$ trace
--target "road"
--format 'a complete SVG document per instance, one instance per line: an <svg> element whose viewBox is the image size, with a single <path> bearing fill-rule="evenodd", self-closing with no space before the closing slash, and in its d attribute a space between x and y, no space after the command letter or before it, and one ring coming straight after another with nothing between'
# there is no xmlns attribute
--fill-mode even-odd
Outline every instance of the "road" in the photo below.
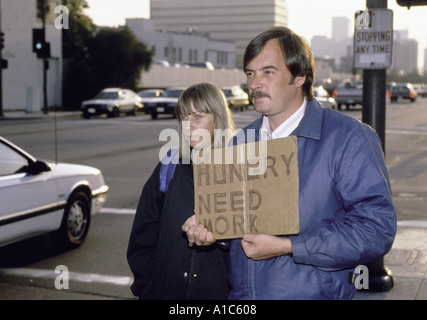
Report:
<svg viewBox="0 0 427 320"><path fill-rule="evenodd" d="M146 115L111 119L101 118L86 120L79 117L67 118L46 119L9 120L0 122L0 134L40 159L55 159L56 155L59 161L76 163L94 166L102 170L110 191L103 212L94 216L88 238L81 248L67 252L60 252L51 245L47 237L42 236L0 248L0 299L134 299L129 288L132 278L125 256L129 234L142 187L157 163L159 148L167 142L159 141L159 134L163 129L176 127L176 120L164 117L154 121ZM400 102L387 105L386 134L386 160L389 170L398 220L427 220L425 209L427 205L427 105L427 99L420 99L415 103ZM61 273L54 270L59 266L64 266L68 269L69 289L57 289L54 282ZM254 111L236 112L235 117L238 127L243 127L259 115ZM352 117L361 118L361 111L341 111ZM57 151L55 151L55 126L56 130Z"/></svg>

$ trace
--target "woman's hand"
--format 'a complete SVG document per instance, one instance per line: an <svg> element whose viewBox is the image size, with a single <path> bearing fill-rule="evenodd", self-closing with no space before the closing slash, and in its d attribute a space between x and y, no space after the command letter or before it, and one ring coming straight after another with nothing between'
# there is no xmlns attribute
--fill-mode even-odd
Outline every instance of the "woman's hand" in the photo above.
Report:
<svg viewBox="0 0 427 320"><path fill-rule="evenodd" d="M191 244L195 243L200 246L204 245L204 246L213 244L217 240L213 237L213 233L206 228L200 224L196 224L196 219L195 215L189 217L183 225L182 228L183 231L186 232L189 243Z"/></svg>

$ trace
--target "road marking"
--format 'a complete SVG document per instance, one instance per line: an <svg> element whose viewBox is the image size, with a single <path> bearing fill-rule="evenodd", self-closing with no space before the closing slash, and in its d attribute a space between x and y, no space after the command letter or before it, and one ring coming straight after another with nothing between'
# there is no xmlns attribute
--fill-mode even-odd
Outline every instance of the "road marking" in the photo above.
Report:
<svg viewBox="0 0 427 320"><path fill-rule="evenodd" d="M423 220L405 220L403 221L399 221L397 222L397 226L404 227L424 228L427 228L427 221Z"/></svg>
<svg viewBox="0 0 427 320"><path fill-rule="evenodd" d="M395 134L414 135L427 135L427 130L423 129L410 128L402 127L393 127L385 130L387 134Z"/></svg>
<svg viewBox="0 0 427 320"><path fill-rule="evenodd" d="M401 221L397 221L397 225L399 226L406 227L414 227L427 228L427 221L421 220L403 220ZM101 209L100 213L107 214L131 214L129 215L135 214L136 210L134 209L130 209L110 208L104 208L102 209ZM413 200L415 198L409 198ZM405 195L407 194L403 194L401 195Z"/></svg>
<svg viewBox="0 0 427 320"><path fill-rule="evenodd" d="M136 209L116 208L102 208L100 211L100 213L107 214L126 214L133 215L136 213Z"/></svg>
<svg viewBox="0 0 427 320"><path fill-rule="evenodd" d="M87 283L110 284L121 286L130 286L133 281L133 277L120 276L106 275L89 273L73 272L68 272L69 281L73 281ZM48 279L56 279L58 275L53 268L52 270L46 269L22 268L0 268L0 275L23 277L29 278Z"/></svg>

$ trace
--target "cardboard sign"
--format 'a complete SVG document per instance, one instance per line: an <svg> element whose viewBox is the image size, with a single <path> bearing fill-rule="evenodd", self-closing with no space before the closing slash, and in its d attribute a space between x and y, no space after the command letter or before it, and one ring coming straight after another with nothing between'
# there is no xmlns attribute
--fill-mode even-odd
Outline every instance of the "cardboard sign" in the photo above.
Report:
<svg viewBox="0 0 427 320"><path fill-rule="evenodd" d="M299 192L297 141L296 137L292 137L243 144L221 149L214 149L210 157L210 163L193 164L194 178L196 220L212 231L216 239L241 238L243 234L257 234L284 235L297 234L299 230L298 198ZM220 157L216 152L221 151Z"/></svg>

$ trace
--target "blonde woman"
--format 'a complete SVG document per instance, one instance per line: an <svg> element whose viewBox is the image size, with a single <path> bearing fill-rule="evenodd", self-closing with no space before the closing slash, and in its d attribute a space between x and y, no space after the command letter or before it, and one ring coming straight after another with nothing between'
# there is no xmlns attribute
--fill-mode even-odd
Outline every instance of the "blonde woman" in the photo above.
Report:
<svg viewBox="0 0 427 320"><path fill-rule="evenodd" d="M161 180L161 172L166 166L160 162L144 186L135 217L130 237L127 255L129 265L134 275L134 282L131 287L133 294L144 300L196 300L213 299L218 300L227 299L229 291L227 276L228 272L228 252L217 245L202 247L189 245L187 238L181 227L188 218L194 214L194 202L193 171L191 161L185 161L189 150L200 150L207 147L223 146L235 131L234 122L223 93L219 87L210 83L200 83L189 87L182 94L178 102L176 113L179 124L179 129L184 137L180 143L179 162L172 168L173 176L169 177L166 187Z"/></svg>

